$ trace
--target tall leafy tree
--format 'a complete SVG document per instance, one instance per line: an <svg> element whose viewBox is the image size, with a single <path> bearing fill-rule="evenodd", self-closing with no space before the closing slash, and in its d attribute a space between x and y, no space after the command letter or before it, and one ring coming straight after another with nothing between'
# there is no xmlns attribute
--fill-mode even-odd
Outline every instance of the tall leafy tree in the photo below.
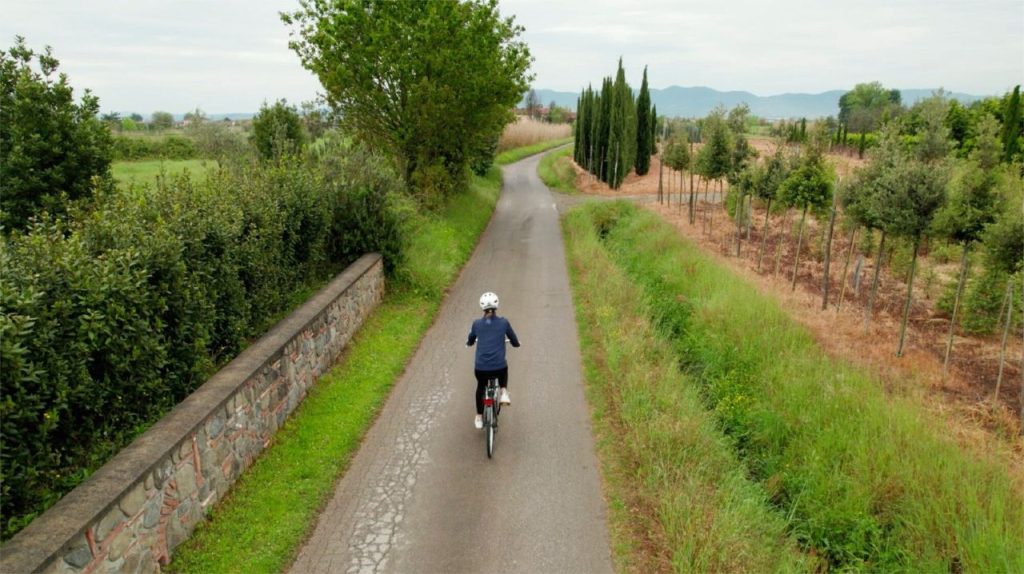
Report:
<svg viewBox="0 0 1024 574"><path fill-rule="evenodd" d="M0 52L0 220L0 224L9 229L23 227L30 217L42 210L61 213L66 208L63 198L76 199L90 196L97 181L109 182L109 171L112 155L112 139L108 126L98 119L99 100L87 90L77 104L66 75L58 72L59 63L48 46L41 54L26 47L25 38L18 36L10 50Z"/></svg>
<svg viewBox="0 0 1024 574"><path fill-rule="evenodd" d="M525 107L527 116L534 119L538 117L541 104L538 96L534 88L531 87L527 93L525 100Z"/></svg>
<svg viewBox="0 0 1024 574"><path fill-rule="evenodd" d="M899 90L887 90L878 82L857 84L852 90L840 96L838 120L845 130L860 134L859 154L863 157L866 133L877 130L881 125L886 117L892 115L901 106L901 98Z"/></svg>
<svg viewBox="0 0 1024 574"><path fill-rule="evenodd" d="M645 66L641 86L636 105L636 120L638 125L636 143L636 158L634 164L637 175L645 175L650 169L650 158L654 151L654 144L652 124L651 101L648 87L647 70Z"/></svg>
<svg viewBox="0 0 1024 574"><path fill-rule="evenodd" d="M281 15L284 22L294 27L290 46L300 56L302 63L319 77L329 102L340 112L341 121L370 146L386 150L396 159L407 181L422 189L436 186L442 194L455 188L461 181L473 156L493 152L493 144L512 117L512 110L528 87L531 58L527 45L519 39L524 29L499 13L497 0L421 2L414 0L302 0L300 10Z"/></svg>

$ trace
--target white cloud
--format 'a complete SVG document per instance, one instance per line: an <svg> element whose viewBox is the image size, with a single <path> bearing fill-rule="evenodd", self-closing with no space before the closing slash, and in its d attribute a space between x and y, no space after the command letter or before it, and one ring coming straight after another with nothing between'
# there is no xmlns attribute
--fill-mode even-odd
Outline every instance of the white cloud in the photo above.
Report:
<svg viewBox="0 0 1024 574"><path fill-rule="evenodd" d="M535 58L536 87L575 91L614 72L617 59L622 56L630 83L638 85L644 64L649 66L652 87L705 85L723 90L747 90L762 95L850 88L857 82L878 80L891 87L947 89L978 94L999 94L1024 80L1024 0L863 0L841 3L819 0L632 0L502 0L500 10L527 27L524 36ZM160 109L179 113L198 106L209 112L255 111L262 102L284 97L295 103L315 97L320 85L287 47L289 31L277 14L299 8L297 0L118 0L5 0L0 26L0 48L6 49L20 33L34 49L50 44L77 91L89 88L99 96L104 110L149 112Z"/></svg>

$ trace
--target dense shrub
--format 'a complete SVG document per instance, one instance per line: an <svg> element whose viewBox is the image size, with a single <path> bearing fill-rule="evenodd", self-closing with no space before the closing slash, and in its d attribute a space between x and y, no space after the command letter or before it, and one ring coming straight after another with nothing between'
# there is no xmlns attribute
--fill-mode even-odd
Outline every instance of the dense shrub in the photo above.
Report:
<svg viewBox="0 0 1024 574"><path fill-rule="evenodd" d="M115 136L113 143L113 159L124 161L152 159L179 160L193 159L198 157L196 144L192 139L172 134L161 138L121 136Z"/></svg>
<svg viewBox="0 0 1024 574"><path fill-rule="evenodd" d="M92 212L72 212L66 220L41 220L22 233L5 238L0 247L0 356L3 374L3 400L0 404L3 535L6 539L204 381L214 365L228 359L290 304L296 290L329 277L367 251L381 251L390 271L402 255L400 223L387 198L398 189L398 177L367 153L353 151L350 157L314 162L287 161L270 167L238 166L220 171L201 183L184 176L138 195L117 194L99 197Z"/></svg>
<svg viewBox="0 0 1024 574"><path fill-rule="evenodd" d="M250 139L262 159L274 159L287 155L298 153L301 149L307 138L303 128L302 120L294 106L290 106L282 99L269 106L264 102L259 111L252 121L252 131Z"/></svg>
<svg viewBox="0 0 1024 574"><path fill-rule="evenodd" d="M99 100L87 90L78 103L65 74L58 72L59 63L48 48L39 54L27 47L24 38L16 37L15 44L8 51L0 50L0 224L7 228L24 228L31 217L42 211L59 212L72 200L88 197L97 179L108 180L111 157L111 138L108 126L98 119Z"/></svg>

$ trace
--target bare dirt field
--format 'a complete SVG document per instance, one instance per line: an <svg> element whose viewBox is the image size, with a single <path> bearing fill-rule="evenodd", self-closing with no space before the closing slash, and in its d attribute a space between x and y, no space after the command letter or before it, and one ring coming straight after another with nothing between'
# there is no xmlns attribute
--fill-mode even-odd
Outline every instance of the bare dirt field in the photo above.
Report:
<svg viewBox="0 0 1024 574"><path fill-rule="evenodd" d="M949 430L961 443L983 451L994 451L1012 466L1014 474L1024 477L1024 447L1019 416L1023 345L1019 332L1009 344L998 402L992 400L998 376L1000 337L956 336L949 374L943 378L942 367L950 319L936 311L934 303L919 285L922 274L918 271L903 357L895 356L906 291L906 277L893 277L884 266L871 322L866 326L865 317L875 258L864 258L859 268L859 289L854 290L857 253L852 256L843 290L843 272L851 238L837 226L831 252L829 309L822 311L824 263L813 255L823 235L820 225L809 216L795 289L791 289L797 238L789 232L800 214L772 215L760 271L757 259L765 225L765 209L755 206L748 237L744 229L740 257L736 257L736 226L723 210L719 193L704 194L705 185L694 175L693 182L699 191L694 224L689 223L687 201L691 176L664 173L661 186L668 198L658 202L659 158L653 156L650 172L643 177L631 173L619 190L612 190L576 165L578 189L588 195L633 197L677 227L682 234L756 286L761 292L775 297L795 319L811 331L827 353L877 372L889 392L919 396L929 410L949 421ZM829 155L839 175L845 175L864 162L855 156ZM773 151L775 145L766 139L751 140L762 157ZM944 278L955 277L955 268L939 274Z"/></svg>

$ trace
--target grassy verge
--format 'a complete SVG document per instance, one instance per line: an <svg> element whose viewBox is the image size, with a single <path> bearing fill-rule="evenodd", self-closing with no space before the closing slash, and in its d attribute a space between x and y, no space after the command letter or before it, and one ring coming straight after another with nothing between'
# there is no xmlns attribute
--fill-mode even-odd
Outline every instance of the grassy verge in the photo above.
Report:
<svg viewBox="0 0 1024 574"><path fill-rule="evenodd" d="M197 159L189 160L154 160L132 161L117 161L112 163L111 168L112 176L122 188L127 188L133 185L154 187L159 176L174 176L188 170L194 178L201 179L208 171L217 168L217 162L213 160Z"/></svg>
<svg viewBox="0 0 1024 574"><path fill-rule="evenodd" d="M672 359L697 386L703 404L714 416L749 477L760 485L777 511L788 518L787 532L807 553L827 560L830 568L883 571L973 572L1024 571L1024 547L1021 543L1024 503L1020 488L1000 464L960 449L948 436L941 420L930 420L926 410L911 399L891 396L874 377L850 365L826 357L807 332L788 318L778 305L696 250L655 215L622 203L591 206L593 223L608 256L644 294L647 315L673 349Z"/></svg>
<svg viewBox="0 0 1024 574"><path fill-rule="evenodd" d="M684 572L750 571L755 572L809 571L813 563L785 536L786 520L769 508L764 489L745 478L745 470L711 415L704 410L694 382L676 368L672 350L648 320L644 295L626 274L613 263L599 241L591 209L573 210L564 226L588 391L610 511L610 525L617 570L625 572L677 571Z"/></svg>
<svg viewBox="0 0 1024 574"><path fill-rule="evenodd" d="M499 165L506 165L520 160L527 157L573 141L572 137L545 141L523 147L515 148L499 153L494 162Z"/></svg>
<svg viewBox="0 0 1024 574"><path fill-rule="evenodd" d="M501 184L500 172L493 168L486 178L475 178L469 193L453 199L439 217L416 216L408 260L397 287L389 286L384 301L349 344L345 358L319 381L306 399L274 438L274 444L263 454L189 540L176 551L170 572L280 572L293 558L323 504L332 493L335 481L345 471L363 436L432 320L440 304L440 297L469 256L493 210Z"/></svg>
<svg viewBox="0 0 1024 574"><path fill-rule="evenodd" d="M541 180L550 188L563 193L572 194L578 193L575 184L576 173L571 164L572 145L548 154L541 160L538 166L538 174Z"/></svg>

